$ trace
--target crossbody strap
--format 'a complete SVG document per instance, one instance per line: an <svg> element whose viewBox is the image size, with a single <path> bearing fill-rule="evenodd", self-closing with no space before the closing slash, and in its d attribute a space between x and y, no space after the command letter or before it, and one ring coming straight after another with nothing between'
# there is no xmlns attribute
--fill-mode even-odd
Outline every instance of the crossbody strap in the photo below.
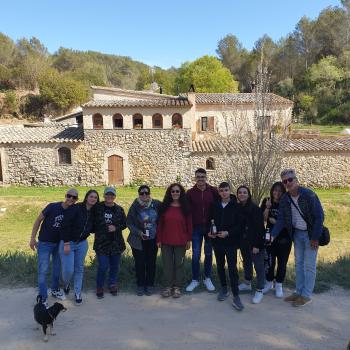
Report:
<svg viewBox="0 0 350 350"><path fill-rule="evenodd" d="M297 210L301 216L302 218L306 223L306 224L310 226L309 223L306 218L303 214L299 208L295 203L294 201L291 197L289 193L288 192L288 196L292 204Z"/></svg>

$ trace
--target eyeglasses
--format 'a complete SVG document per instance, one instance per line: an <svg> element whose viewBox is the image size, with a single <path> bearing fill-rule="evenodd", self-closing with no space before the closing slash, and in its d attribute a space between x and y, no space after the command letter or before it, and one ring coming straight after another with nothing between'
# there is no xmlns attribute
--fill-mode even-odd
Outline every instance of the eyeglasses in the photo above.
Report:
<svg viewBox="0 0 350 350"><path fill-rule="evenodd" d="M285 186L289 181L289 183L294 182L292 181L296 178L287 178L289 179L285 179L282 181Z"/></svg>
<svg viewBox="0 0 350 350"><path fill-rule="evenodd" d="M176 193L180 193L180 190L172 190L171 192L172 194Z"/></svg>
<svg viewBox="0 0 350 350"><path fill-rule="evenodd" d="M71 199L76 200L78 199L78 196L69 194L66 194L66 198L69 199L73 198Z"/></svg>
<svg viewBox="0 0 350 350"><path fill-rule="evenodd" d="M198 175L197 174L196 179L204 179L207 177L204 175Z"/></svg>
<svg viewBox="0 0 350 350"><path fill-rule="evenodd" d="M141 191L140 193L139 191L139 195L150 195L150 192L145 191Z"/></svg>

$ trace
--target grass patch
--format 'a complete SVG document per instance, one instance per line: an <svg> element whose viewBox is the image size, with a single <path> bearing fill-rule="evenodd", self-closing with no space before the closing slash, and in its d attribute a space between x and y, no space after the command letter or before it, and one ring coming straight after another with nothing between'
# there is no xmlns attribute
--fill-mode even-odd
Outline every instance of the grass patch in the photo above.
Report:
<svg viewBox="0 0 350 350"><path fill-rule="evenodd" d="M321 125L311 124L313 125L307 124L293 124L292 126L293 130L306 130L304 129L313 130L319 130L321 136L337 136L342 135L341 132L345 129L350 127L349 125L343 125L339 124L331 125Z"/></svg>
<svg viewBox="0 0 350 350"><path fill-rule="evenodd" d="M0 281L1 285L18 286L36 286L37 263L36 254L30 250L28 244L33 223L35 219L45 205L50 202L62 200L67 187L53 187L49 188L31 187L9 187L0 189L0 207L8 208L5 213L0 215ZM318 273L315 290L319 292L329 289L334 283L350 290L350 237L348 231L350 224L350 189L333 189L329 190L316 190L324 206L326 214L326 224L331 230L331 242L329 246L320 248L318 266ZM134 286L134 264L130 249L127 250L122 259L120 273L120 287L124 290L132 290ZM93 237L89 237L89 249L85 264L86 265L84 283L86 288L95 288L96 265L95 254L92 249ZM126 212L137 195L137 187L125 187L117 189L117 202L123 206ZM286 281L287 286L293 287L295 282L294 259L291 252ZM185 262L185 278L186 282L191 280L191 256L188 250ZM161 282L162 270L160 256L158 256L156 280L159 286ZM164 194L164 188L153 188L152 193L153 198L162 199ZM89 188L79 186L78 190L81 200ZM218 283L215 266L213 272L213 280ZM95 187L102 197L103 187ZM241 263L239 258L239 264L240 276L243 276ZM125 239L128 234L126 229L124 233Z"/></svg>

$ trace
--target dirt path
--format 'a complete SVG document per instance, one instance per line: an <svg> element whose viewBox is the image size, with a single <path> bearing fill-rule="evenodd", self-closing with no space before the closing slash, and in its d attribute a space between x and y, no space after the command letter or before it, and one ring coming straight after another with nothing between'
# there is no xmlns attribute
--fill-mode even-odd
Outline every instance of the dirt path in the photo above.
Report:
<svg viewBox="0 0 350 350"><path fill-rule="evenodd" d="M42 334L35 329L32 312L33 302L36 294L34 289L0 289L0 350L31 350L52 349L59 350L142 349L160 349L169 350L190 349L211 350L238 349L260 350L287 349L293 350L310 349L344 350L350 337L350 293L338 290L314 296L314 303L300 309L296 309L268 294L260 305L251 305L249 295L243 295L242 299L246 307L243 312L239 313L231 308L229 300L220 303L216 301L216 296L205 293L184 296L178 300L165 300L157 295L150 297L142 297L126 294L115 297L107 295L104 300L97 300L92 292L84 296L84 305L77 307L69 300L64 301L69 311L60 315L55 324L56 337L49 337L49 344L42 342Z"/></svg>

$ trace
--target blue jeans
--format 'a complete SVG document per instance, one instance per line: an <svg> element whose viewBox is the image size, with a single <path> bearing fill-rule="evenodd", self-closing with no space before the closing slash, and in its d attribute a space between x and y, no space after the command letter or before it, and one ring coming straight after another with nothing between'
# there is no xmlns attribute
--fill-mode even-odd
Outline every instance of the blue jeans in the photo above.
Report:
<svg viewBox="0 0 350 350"><path fill-rule="evenodd" d="M205 241L204 244L204 252L205 256L204 263L204 272L205 278L211 277L212 263L212 244L210 239L206 236L205 227L200 226L196 226L193 228L192 235L192 279L199 281L200 269L200 262L203 237Z"/></svg>
<svg viewBox="0 0 350 350"><path fill-rule="evenodd" d="M61 260L62 270L62 276L65 287L69 284L74 273L74 291L77 296L81 293L83 277L84 269L84 263L85 259L88 249L88 244L87 240L84 240L78 243L74 242L70 242L70 252L67 256L64 252L64 243L62 240L59 245L59 252Z"/></svg>
<svg viewBox="0 0 350 350"><path fill-rule="evenodd" d="M60 262L58 250L58 243L47 242L43 242L39 241L37 249L38 259L38 282L39 294L42 298L44 302L47 298L47 284L46 282L49 271L50 263L50 259L52 256L52 274L51 289L55 290L59 289L60 267Z"/></svg>
<svg viewBox="0 0 350 350"><path fill-rule="evenodd" d="M121 254L114 254L112 255L97 255L98 263L98 268L96 282L97 288L102 288L104 287L105 277L106 273L109 267L109 276L108 287L112 286L116 284L118 280L119 264L120 264Z"/></svg>
<svg viewBox="0 0 350 350"><path fill-rule="evenodd" d="M318 249L312 249L310 245L310 240L307 231L303 231L295 229L293 238L294 242L295 265L296 275L296 293L307 298L311 298L313 291L315 283L316 275L316 265Z"/></svg>

